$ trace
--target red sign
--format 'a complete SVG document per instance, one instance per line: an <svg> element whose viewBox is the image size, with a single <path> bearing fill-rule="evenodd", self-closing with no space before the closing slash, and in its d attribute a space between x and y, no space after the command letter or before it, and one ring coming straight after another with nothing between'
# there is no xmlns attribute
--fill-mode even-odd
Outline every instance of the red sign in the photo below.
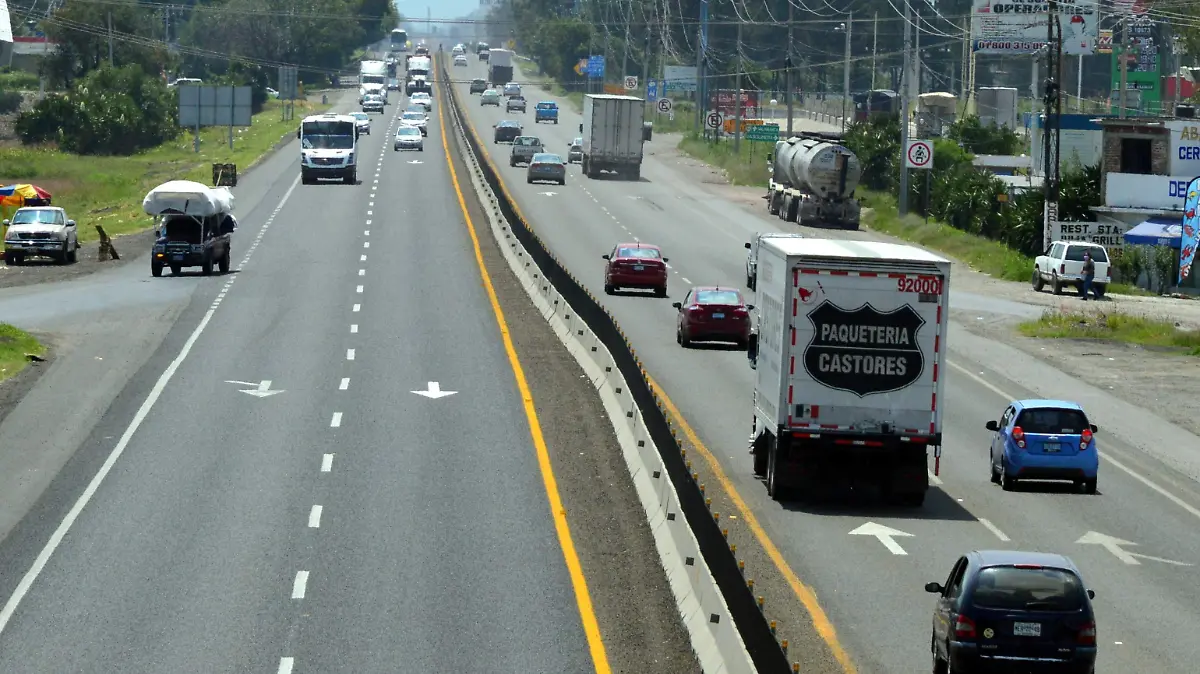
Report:
<svg viewBox="0 0 1200 674"><path fill-rule="evenodd" d="M734 114L736 105L735 91L731 89L722 89L711 92L710 97L710 109L714 109L728 115ZM743 117L749 117L748 111L756 110L759 104L757 91L743 90L741 92L741 105L743 112Z"/></svg>

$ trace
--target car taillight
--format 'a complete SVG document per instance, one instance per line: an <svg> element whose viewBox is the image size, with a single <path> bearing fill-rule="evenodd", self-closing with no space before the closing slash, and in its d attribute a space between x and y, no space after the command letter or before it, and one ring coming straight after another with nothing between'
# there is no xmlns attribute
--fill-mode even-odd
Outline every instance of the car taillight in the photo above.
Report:
<svg viewBox="0 0 1200 674"><path fill-rule="evenodd" d="M740 317L748 317L748 310L744 307L738 307L733 310L733 315Z"/></svg>
<svg viewBox="0 0 1200 674"><path fill-rule="evenodd" d="M1085 429L1081 436L1080 446L1080 450L1086 450L1091 443L1093 439L1092 433L1090 429Z"/></svg>
<svg viewBox="0 0 1200 674"><path fill-rule="evenodd" d="M1096 646L1096 626L1094 622L1086 622L1081 628L1078 633L1077 642L1079 645L1088 646Z"/></svg>
<svg viewBox="0 0 1200 674"><path fill-rule="evenodd" d="M976 626L973 620L965 616L960 615L956 617L954 625L954 631L955 639L961 640L966 639L976 639Z"/></svg>
<svg viewBox="0 0 1200 674"><path fill-rule="evenodd" d="M688 312L699 312L703 311L703 306L696 304L688 307Z"/></svg>
<svg viewBox="0 0 1200 674"><path fill-rule="evenodd" d="M1060 272L1061 274L1065 274L1065 263L1062 263L1060 266Z"/></svg>
<svg viewBox="0 0 1200 674"><path fill-rule="evenodd" d="M1026 445L1024 437L1024 433L1021 427L1014 427L1012 434L1012 438L1019 448L1025 448Z"/></svg>

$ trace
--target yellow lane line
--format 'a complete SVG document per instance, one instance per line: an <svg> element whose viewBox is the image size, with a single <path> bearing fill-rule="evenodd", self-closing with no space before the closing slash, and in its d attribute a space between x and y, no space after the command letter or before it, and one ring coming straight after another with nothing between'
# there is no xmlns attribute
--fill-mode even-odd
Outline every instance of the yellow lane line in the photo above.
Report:
<svg viewBox="0 0 1200 674"><path fill-rule="evenodd" d="M572 584L596 674L612 674L583 570L578 557L567 520L533 398L513 343L507 323L484 260L478 236L463 195L448 145L443 105L438 105L438 113L442 144L446 154L453 186L473 245L476 262L501 334L505 350L520 393L558 538ZM443 103L448 102L449 95L443 97Z"/></svg>

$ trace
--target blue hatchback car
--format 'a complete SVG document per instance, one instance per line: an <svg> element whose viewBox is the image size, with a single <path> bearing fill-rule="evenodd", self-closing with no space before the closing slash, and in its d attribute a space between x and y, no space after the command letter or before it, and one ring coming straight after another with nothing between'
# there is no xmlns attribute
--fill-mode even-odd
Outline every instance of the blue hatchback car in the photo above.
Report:
<svg viewBox="0 0 1200 674"><path fill-rule="evenodd" d="M1011 490L1019 480L1068 480L1092 495L1096 493L1099 460L1095 436L1099 429L1089 421L1079 404L1061 400L1019 400L1011 403L998 421L987 421L986 428L994 433L990 449L991 480L1002 485L1005 490Z"/></svg>
<svg viewBox="0 0 1200 674"><path fill-rule="evenodd" d="M933 615L931 645L934 674L954 672L1025 674L1031 672L1094 674L1097 652L1096 622L1091 600L1096 593L1085 587L1080 571L1068 557L1051 553L985 550L968 552L957 560L945 583L929 582L924 589L938 596Z"/></svg>

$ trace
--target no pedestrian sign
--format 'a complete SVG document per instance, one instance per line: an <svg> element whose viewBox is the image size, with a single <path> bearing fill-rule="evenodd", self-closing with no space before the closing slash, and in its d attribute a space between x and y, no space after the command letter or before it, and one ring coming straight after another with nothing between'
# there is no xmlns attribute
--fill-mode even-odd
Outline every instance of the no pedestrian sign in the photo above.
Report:
<svg viewBox="0 0 1200 674"><path fill-rule="evenodd" d="M934 156L932 143L927 140L912 139L908 141L906 151L905 164L906 168L915 169L931 169L933 165L933 158Z"/></svg>

